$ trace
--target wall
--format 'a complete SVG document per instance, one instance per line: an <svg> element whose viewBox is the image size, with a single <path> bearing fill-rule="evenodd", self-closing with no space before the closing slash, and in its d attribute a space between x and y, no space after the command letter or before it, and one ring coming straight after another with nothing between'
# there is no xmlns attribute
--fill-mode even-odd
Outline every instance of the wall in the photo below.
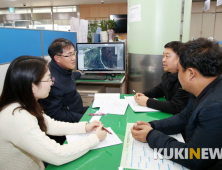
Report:
<svg viewBox="0 0 222 170"><path fill-rule="evenodd" d="M217 40L220 41L222 40L222 28L221 30L222 24L222 5L216 7L216 1L211 1L210 9L207 11L203 11L204 3L205 2L193 2L192 5L190 33L190 40L193 36L196 40L199 37L206 37L204 38L213 37Z"/></svg>
<svg viewBox="0 0 222 170"><path fill-rule="evenodd" d="M110 4L99 4L83 5L79 5L80 18L83 19L88 20L92 20L96 19L98 20L105 19L109 19L110 15L117 14L127 14L127 3L114 3ZM127 39L127 33L119 33L117 34L123 38L123 39Z"/></svg>
<svg viewBox="0 0 222 170"><path fill-rule="evenodd" d="M182 10L182 0L169 0L165 1L159 0L142 0L138 1L132 0L128 0L129 11L130 10L134 11L130 8L141 4L141 21L133 22L128 22L128 50L129 54L128 61L128 70L129 84L128 93L132 93L132 89L138 92L142 92L147 91L153 88L161 82L161 78L163 74L163 69L162 62L164 46L167 43L171 41L179 41L180 37L181 20ZM190 6L191 9L191 3Z"/></svg>

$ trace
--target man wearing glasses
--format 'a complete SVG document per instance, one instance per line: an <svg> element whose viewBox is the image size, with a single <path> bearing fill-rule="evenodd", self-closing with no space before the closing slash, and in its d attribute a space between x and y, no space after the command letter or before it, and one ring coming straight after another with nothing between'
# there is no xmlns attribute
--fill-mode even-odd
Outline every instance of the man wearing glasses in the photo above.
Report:
<svg viewBox="0 0 222 170"><path fill-rule="evenodd" d="M48 97L39 101L43 108L46 114L52 118L59 121L69 122L73 123L74 122L78 122L81 118L84 112L83 107L82 100L80 94L77 92L75 79L79 78L82 74L79 72L72 72L76 65L76 53L74 45L70 40L59 38L54 40L47 50L52 60L48 65L51 73L51 76L54 77L55 81L54 85L52 86ZM61 137L51 137L60 143L64 143L65 137L59 138Z"/></svg>

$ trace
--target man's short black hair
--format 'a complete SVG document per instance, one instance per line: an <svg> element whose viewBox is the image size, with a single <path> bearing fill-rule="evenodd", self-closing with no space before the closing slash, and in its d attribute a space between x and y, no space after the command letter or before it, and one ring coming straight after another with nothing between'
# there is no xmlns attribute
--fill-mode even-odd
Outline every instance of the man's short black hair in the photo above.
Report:
<svg viewBox="0 0 222 170"><path fill-rule="evenodd" d="M165 44L164 48L171 48L175 53L179 53L178 52L180 48L183 44L182 42L178 41L172 41L170 42L166 44Z"/></svg>
<svg viewBox="0 0 222 170"><path fill-rule="evenodd" d="M54 56L58 54L61 55L63 53L63 49L66 48L72 47L71 46L75 48L74 44L70 41L66 39L62 38L58 38L54 40L51 44L48 49L48 53L50 57L54 60Z"/></svg>
<svg viewBox="0 0 222 170"><path fill-rule="evenodd" d="M208 77L212 77L220 75L222 72L222 50L221 50L217 41L212 41L205 38L199 38L193 41L189 41L182 46L178 53L180 63L183 69L185 70L190 67L197 69L203 76Z"/></svg>

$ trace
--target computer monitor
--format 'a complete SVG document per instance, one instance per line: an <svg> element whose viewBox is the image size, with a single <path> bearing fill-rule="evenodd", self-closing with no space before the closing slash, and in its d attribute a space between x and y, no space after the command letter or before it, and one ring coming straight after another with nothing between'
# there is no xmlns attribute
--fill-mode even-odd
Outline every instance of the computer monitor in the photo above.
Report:
<svg viewBox="0 0 222 170"><path fill-rule="evenodd" d="M116 22L116 27L114 29L115 33L127 33L127 14L121 14L119 15L110 15L110 19L112 20L113 18Z"/></svg>
<svg viewBox="0 0 222 170"><path fill-rule="evenodd" d="M82 71L86 73L125 73L125 43L123 42L115 42L111 43L78 43L76 44L77 54L77 69Z"/></svg>

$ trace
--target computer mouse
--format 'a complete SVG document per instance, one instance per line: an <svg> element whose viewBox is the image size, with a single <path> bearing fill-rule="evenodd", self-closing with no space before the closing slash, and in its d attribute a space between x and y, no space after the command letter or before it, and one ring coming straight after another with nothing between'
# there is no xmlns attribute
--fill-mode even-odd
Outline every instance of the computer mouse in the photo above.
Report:
<svg viewBox="0 0 222 170"><path fill-rule="evenodd" d="M113 77L109 77L109 81L113 81Z"/></svg>

